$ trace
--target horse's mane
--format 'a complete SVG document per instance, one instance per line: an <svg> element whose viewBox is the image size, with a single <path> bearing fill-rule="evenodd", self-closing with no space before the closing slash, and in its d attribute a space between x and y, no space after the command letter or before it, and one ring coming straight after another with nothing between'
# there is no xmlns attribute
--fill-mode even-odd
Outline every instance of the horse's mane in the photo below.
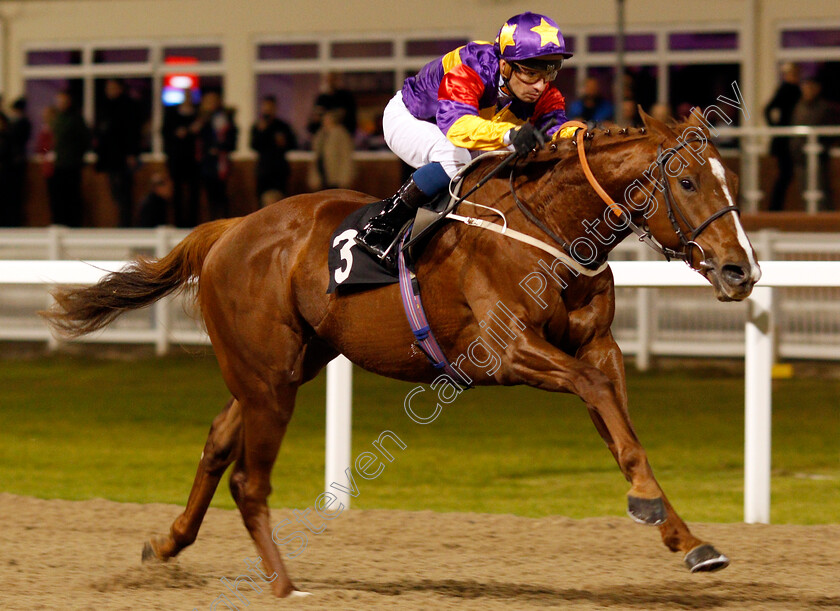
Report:
<svg viewBox="0 0 840 611"><path fill-rule="evenodd" d="M588 155L593 155L613 146L646 139L649 133L645 128L599 128L588 131L586 138ZM534 169L546 164L555 165L568 159L577 159L577 147L572 138L562 138L548 144L540 151L517 161L517 167L528 166ZM488 155L487 157L479 160L472 172L479 177L494 168L499 163L500 157L493 155Z"/></svg>
<svg viewBox="0 0 840 611"><path fill-rule="evenodd" d="M644 127L621 128L617 127L597 127L587 132L586 139L586 148L587 156L593 156L611 149L616 146L647 140L650 136L650 131ZM535 154L530 155L517 162L517 167L528 166L538 170L540 166L547 164L554 165L570 159L578 160L577 145L572 138L563 138L552 142ZM478 176L482 176L498 164L499 157L489 156L478 163L475 169ZM667 126L677 135L691 124L684 121L680 122L672 118L667 122Z"/></svg>

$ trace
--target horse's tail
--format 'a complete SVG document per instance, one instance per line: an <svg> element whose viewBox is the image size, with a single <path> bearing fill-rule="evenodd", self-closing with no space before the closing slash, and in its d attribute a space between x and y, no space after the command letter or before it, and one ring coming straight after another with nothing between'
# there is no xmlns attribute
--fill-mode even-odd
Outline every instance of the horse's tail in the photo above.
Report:
<svg viewBox="0 0 840 611"><path fill-rule="evenodd" d="M187 288L191 279L198 280L204 260L214 243L228 230L243 220L239 217L206 223L197 227L168 254L160 259L140 257L119 271L108 274L94 285L81 288L60 288L52 293L56 302L49 310L39 313L61 334L68 337L78 337L103 328L126 311L141 308L149 305L169 294Z"/></svg>

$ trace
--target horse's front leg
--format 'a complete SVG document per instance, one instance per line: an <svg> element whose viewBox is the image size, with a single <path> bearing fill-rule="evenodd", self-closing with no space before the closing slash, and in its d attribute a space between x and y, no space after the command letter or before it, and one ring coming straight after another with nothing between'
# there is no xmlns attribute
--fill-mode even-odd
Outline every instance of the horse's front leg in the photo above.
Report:
<svg viewBox="0 0 840 611"><path fill-rule="evenodd" d="M580 397L597 415L609 440L609 444L624 475L631 485L629 493L631 513L638 519L651 523L658 523L664 519L664 508L661 512L635 513L638 506L662 506L662 493L653 475L644 450L625 416L621 400L611 379L598 368L566 354L535 334L531 334L516 342L511 358L511 370L505 374L512 381L556 392L570 392Z"/></svg>
<svg viewBox="0 0 840 611"><path fill-rule="evenodd" d="M665 520L659 526L663 541L671 551L680 551L684 553L686 564L692 572L718 570L726 567L729 562L728 558L694 536L685 523L676 512L660 488L661 510L664 514ZM621 350L611 334L608 330L605 334L596 337L580 348L577 354L579 359L603 372L612 382L619 404L619 410L635 439L635 432L629 416L625 369ZM598 431L618 462L619 457L614 440L599 411L588 405L590 415ZM629 511L634 519L639 518L632 508L634 500L630 496ZM650 523L649 519L642 522ZM650 505L644 504L650 510ZM660 509L654 509L658 513Z"/></svg>

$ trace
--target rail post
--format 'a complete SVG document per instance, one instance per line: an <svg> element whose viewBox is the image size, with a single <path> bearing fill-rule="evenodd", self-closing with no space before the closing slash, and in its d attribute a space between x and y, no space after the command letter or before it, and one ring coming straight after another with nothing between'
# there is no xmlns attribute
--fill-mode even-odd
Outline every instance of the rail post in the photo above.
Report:
<svg viewBox="0 0 840 611"><path fill-rule="evenodd" d="M350 506L350 496L335 488L331 488L330 484L334 482L349 488L350 483L345 472L351 465L352 411L352 364L344 355L340 355L327 364L326 438L325 471L325 491L337 496L339 501L347 510Z"/></svg>
<svg viewBox="0 0 840 611"><path fill-rule="evenodd" d="M804 152L806 155L806 188L803 195L806 203L806 209L809 214L814 214L818 212L820 199L824 196L818 183L819 165L819 154L823 150L817 139L817 135L814 131L809 130L804 148Z"/></svg>
<svg viewBox="0 0 840 611"><path fill-rule="evenodd" d="M155 330L155 335L156 355L161 356L165 355L169 352L170 346L170 332L171 322L170 307L172 299L169 295L154 303L154 310L153 322ZM155 231L156 242L155 245L155 256L159 259L165 256L169 251L169 239L168 228L165 226L158 226Z"/></svg>
<svg viewBox="0 0 840 611"><path fill-rule="evenodd" d="M745 352L745 425L744 522L749 523L769 523L770 519L771 424L772 404L772 392L771 379L773 360L773 327L772 314L773 288L758 286L753 289L749 302L749 317L746 325Z"/></svg>
<svg viewBox="0 0 840 611"><path fill-rule="evenodd" d="M651 293L653 289L640 287L635 289L636 293L636 312L638 347L636 357L636 366L639 371L648 371L651 363L652 325L653 317ZM653 251L647 247L639 251L641 260L651 260Z"/></svg>
<svg viewBox="0 0 840 611"><path fill-rule="evenodd" d="M50 225L47 229L47 259L57 261L63 259L63 227L55 225ZM54 333L50 333L47 340L47 348L50 353L57 351L62 343ZM55 303L52 296L48 291L47 296L47 310Z"/></svg>

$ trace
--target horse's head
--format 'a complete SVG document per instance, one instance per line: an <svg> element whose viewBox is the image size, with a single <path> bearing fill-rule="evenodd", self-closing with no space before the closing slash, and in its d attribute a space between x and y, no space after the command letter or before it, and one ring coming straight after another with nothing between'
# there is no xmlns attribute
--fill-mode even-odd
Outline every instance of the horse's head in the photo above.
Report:
<svg viewBox="0 0 840 611"><path fill-rule="evenodd" d="M634 216L647 225L651 234L665 247L674 251L712 284L720 301L742 300L748 297L761 274L753 248L742 226L735 202L738 194L738 179L735 173L726 169L717 150L710 141L708 131L695 117L673 129L642 111L641 115L647 129L649 142L656 146L656 159L628 189L625 199L635 210Z"/></svg>

